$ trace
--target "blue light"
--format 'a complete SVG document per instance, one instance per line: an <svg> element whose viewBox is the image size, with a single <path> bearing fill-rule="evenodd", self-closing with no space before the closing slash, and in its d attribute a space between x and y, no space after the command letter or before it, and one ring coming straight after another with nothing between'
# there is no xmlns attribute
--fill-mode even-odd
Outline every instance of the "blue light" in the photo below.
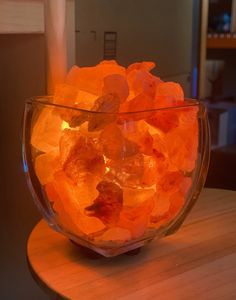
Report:
<svg viewBox="0 0 236 300"><path fill-rule="evenodd" d="M25 159L23 159L23 168L25 173L28 173L28 167L27 163Z"/></svg>
<svg viewBox="0 0 236 300"><path fill-rule="evenodd" d="M192 73L192 97L195 98L197 97L197 93L198 81L198 70L196 66L194 66Z"/></svg>

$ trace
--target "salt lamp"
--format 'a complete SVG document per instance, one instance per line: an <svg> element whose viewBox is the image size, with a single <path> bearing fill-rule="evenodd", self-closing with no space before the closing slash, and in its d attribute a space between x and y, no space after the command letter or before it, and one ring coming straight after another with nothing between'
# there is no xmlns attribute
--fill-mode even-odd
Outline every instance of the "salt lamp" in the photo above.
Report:
<svg viewBox="0 0 236 300"><path fill-rule="evenodd" d="M57 86L53 97L37 97L27 102L25 107L23 141L23 156L26 175L35 201L49 225L77 243L92 249L105 256L114 256L132 250L145 244L156 237L160 237L172 233L181 225L197 198L204 184L209 160L209 135L207 118L204 105L196 100L184 99L184 94L180 85L172 82L164 82L150 72L156 64L150 62L141 62L132 64L126 69L113 61L103 61L96 66L82 68L75 66L69 71L64 83Z"/></svg>

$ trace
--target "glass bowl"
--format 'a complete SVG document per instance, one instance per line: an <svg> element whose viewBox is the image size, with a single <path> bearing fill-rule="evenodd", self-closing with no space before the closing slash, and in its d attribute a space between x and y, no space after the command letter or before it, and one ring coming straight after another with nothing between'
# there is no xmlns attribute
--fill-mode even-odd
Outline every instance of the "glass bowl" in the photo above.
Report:
<svg viewBox="0 0 236 300"><path fill-rule="evenodd" d="M124 113L108 113L89 111L53 104L48 96L33 98L25 104L23 136L23 160L24 170L33 198L43 217L50 226L76 243L91 249L107 257L114 256L141 247L155 238L159 238L173 233L179 228L194 204L205 182L209 161L209 131L206 110L203 104L195 100L187 99L179 106L161 108L147 111Z"/></svg>

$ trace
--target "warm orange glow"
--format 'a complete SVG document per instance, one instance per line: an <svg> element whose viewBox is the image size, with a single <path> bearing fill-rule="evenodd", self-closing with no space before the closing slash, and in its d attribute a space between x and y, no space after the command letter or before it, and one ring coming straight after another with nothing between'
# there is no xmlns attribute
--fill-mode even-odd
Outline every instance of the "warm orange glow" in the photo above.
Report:
<svg viewBox="0 0 236 300"><path fill-rule="evenodd" d="M31 142L34 148L42 152L35 160L36 174L44 188L59 221L68 231L98 243L109 241L126 241L139 238L173 219L179 212L185 203L186 197L192 185L192 173L196 164L198 145L198 124L196 107L173 109L169 108L184 103L183 90L179 84L172 82L164 82L149 72L156 65L152 62L133 63L126 69L113 61L104 61L94 67L79 68L75 66L71 69L64 84L57 86L53 100L57 104L98 112L107 112L111 114L94 114L66 108L47 108L42 111L33 127ZM120 112L135 112L156 109L164 106L170 109L133 114L116 114Z"/></svg>

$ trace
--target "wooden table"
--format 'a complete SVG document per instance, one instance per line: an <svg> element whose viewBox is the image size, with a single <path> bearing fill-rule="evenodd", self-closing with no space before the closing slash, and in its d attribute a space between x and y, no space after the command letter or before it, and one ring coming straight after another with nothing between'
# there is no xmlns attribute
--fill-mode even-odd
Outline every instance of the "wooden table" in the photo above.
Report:
<svg viewBox="0 0 236 300"><path fill-rule="evenodd" d="M28 260L32 274L39 284L54 295L54 299L82 299L106 299L139 299L182 299L215 299L236 299L236 192L216 189L204 189L196 205L180 230L173 235L159 240L155 240L148 245L136 256L123 255L113 258L102 258L94 260L85 257L78 248L61 235L48 228L44 221L40 221L33 230L28 241Z"/></svg>

